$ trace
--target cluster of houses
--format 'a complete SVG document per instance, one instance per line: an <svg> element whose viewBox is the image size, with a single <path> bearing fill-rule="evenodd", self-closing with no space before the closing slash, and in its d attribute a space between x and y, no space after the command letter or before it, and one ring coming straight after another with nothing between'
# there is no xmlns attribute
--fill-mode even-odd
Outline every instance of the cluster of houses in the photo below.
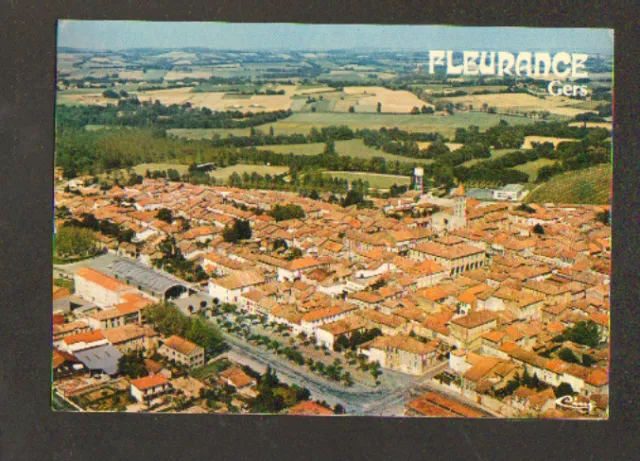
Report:
<svg viewBox="0 0 640 461"><path fill-rule="evenodd" d="M131 243L119 243L115 237L98 234L100 247L149 270L162 254L158 245L171 236L184 257L201 266L209 277L197 286L170 281L153 293L143 285L131 286L87 268L77 272L75 297L98 308L82 305L83 318L54 326L54 344L59 354L72 354L92 343L116 354L133 341L151 348L158 335L141 323L141 313L153 298L180 297L195 291L205 292L217 303L235 304L240 309L286 326L296 336L301 334L330 349L341 338L376 328L383 334L358 346L358 352L382 367L419 376L448 356L448 369L462 391L496 397L515 375L526 371L550 387L567 382L579 397L603 403L608 395L609 288L611 243L611 230L596 218L606 207L553 204L532 204L525 210L507 202L484 202L468 197L462 185L446 199L408 195L399 199L373 199L373 209L349 208L284 192L197 186L182 183L145 179L142 184L105 191L80 186L75 193L56 193L56 207L65 207L74 218L87 213L135 232ZM602 344L592 349L567 341L559 344L579 357L587 355L593 359L589 366L565 362L554 355L558 336L582 321L596 323ZM164 341L156 351L177 361L181 353L192 367L201 359L197 347L194 353L178 339ZM252 238L236 243L226 242L222 233L238 219L250 221ZM306 216L278 222L267 213L274 205L285 203L299 205ZM526 411L540 406L541 395L510 394L511 407ZM160 208L172 210L171 224L156 217ZM437 407L437 402L416 403L408 412ZM163 390L162 377L143 383ZM553 411L566 416L570 410L553 407Z"/></svg>

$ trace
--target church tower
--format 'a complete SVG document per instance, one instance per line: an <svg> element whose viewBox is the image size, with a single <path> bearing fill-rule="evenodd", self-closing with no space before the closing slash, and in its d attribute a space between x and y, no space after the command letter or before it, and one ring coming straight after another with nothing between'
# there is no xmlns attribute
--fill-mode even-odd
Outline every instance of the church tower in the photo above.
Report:
<svg viewBox="0 0 640 461"><path fill-rule="evenodd" d="M452 192L452 197L454 201L453 216L450 223L451 230L466 227L466 194L463 182Z"/></svg>

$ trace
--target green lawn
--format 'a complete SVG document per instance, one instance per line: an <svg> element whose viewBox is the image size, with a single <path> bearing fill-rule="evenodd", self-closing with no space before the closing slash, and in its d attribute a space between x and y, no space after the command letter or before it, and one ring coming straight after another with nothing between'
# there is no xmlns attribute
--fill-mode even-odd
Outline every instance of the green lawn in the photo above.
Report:
<svg viewBox="0 0 640 461"><path fill-rule="evenodd" d="M370 187L376 188L387 189L395 184L399 186L402 185L409 185L411 181L411 178L406 176L388 175L368 173L328 171L323 173L328 176L342 178L351 181L358 179L364 180L369 182Z"/></svg>
<svg viewBox="0 0 640 461"><path fill-rule="evenodd" d="M61 287L66 288L72 293L75 291L75 287L74 280L72 279L57 278L53 280L53 285Z"/></svg>
<svg viewBox="0 0 640 461"><path fill-rule="evenodd" d="M198 368L191 370L190 374L195 378L201 380L208 377L212 376L224 370L230 366L230 362L224 358L210 363Z"/></svg>

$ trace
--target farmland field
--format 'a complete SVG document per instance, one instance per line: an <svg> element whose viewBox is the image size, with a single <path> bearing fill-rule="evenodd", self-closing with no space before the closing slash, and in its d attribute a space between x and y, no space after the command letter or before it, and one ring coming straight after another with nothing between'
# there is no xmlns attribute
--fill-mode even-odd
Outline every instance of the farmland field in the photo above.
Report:
<svg viewBox="0 0 640 461"><path fill-rule="evenodd" d="M461 164L462 166L469 167L481 162L489 160L494 160L516 150L514 149L495 149L491 151L491 158L478 158L469 160Z"/></svg>
<svg viewBox="0 0 640 461"><path fill-rule="evenodd" d="M497 125L501 119L512 125L533 123L532 119L522 117L470 112L456 113L450 116L395 114L335 113L296 113L289 117L277 122L257 127L267 132L272 125L276 134L291 134L295 133L308 134L312 127L320 128L334 125L345 125L353 129L378 129L383 127L390 128L395 127L412 132L439 132L448 137L452 138L455 134L455 129L461 127L466 128L470 125L476 125L482 130ZM225 133L224 129L220 133Z"/></svg>
<svg viewBox="0 0 640 461"><path fill-rule="evenodd" d="M395 184L399 186L402 185L409 185L411 182L411 178L406 176L390 175L367 173L331 171L327 171L323 173L328 176L335 177L352 181L359 179L364 180L369 182L370 187L376 188L387 189Z"/></svg>
<svg viewBox="0 0 640 461"><path fill-rule="evenodd" d="M476 110L480 109L485 103L490 107L494 107L500 112L510 112L523 113L533 111L548 111L553 114L565 117L573 117L580 113L589 112L587 109L572 107L578 103L567 98L549 96L544 99L525 93L504 93L500 94L472 95L442 98L455 104L460 103L467 105L473 105Z"/></svg>
<svg viewBox="0 0 640 461"><path fill-rule="evenodd" d="M554 160L544 158L540 158L540 159L520 165L513 167L513 169L523 172L529 175L529 181L532 182L536 180L539 169L545 166L552 165L557 162Z"/></svg>
<svg viewBox="0 0 640 461"><path fill-rule="evenodd" d="M235 110L258 112L281 110L288 110L291 104L291 96L287 95L253 95L248 98L241 95L236 95L219 92L196 92L192 91L192 87L186 87L174 89L151 91L138 94L138 98L142 101L149 100L153 101L158 100L167 105L174 104L181 104L189 102L195 107L206 107L214 111Z"/></svg>
<svg viewBox="0 0 640 461"><path fill-rule="evenodd" d="M277 175L287 173L289 171L288 167L282 166L252 165L242 164L238 164L236 165L212 171L208 174L218 180L222 180L226 181L233 173L244 174L245 172L249 174L255 172L261 175Z"/></svg>
<svg viewBox="0 0 640 461"><path fill-rule="evenodd" d="M200 128L193 129L177 128L175 129L168 129L166 134L178 137L182 137L186 139L213 139L217 134L224 139L230 135L237 136L250 136L250 128L217 129L198 129Z"/></svg>
<svg viewBox="0 0 640 461"><path fill-rule="evenodd" d="M180 174L188 173L188 165L179 164L161 163L148 163L146 164L140 164L133 167L134 172L140 175L144 175L147 170L154 171L161 171L171 169L177 170Z"/></svg>
<svg viewBox="0 0 640 461"><path fill-rule="evenodd" d="M579 140L572 138L565 138L542 136L526 136L523 144L520 149L533 149L533 143L552 143L556 148L559 143L564 142L575 142Z"/></svg>
<svg viewBox="0 0 640 461"><path fill-rule="evenodd" d="M354 107L356 112L376 112L378 103L381 103L381 113L392 113L409 114L414 107L420 108L425 105L433 108L431 104L421 100L411 92L407 91L396 91L381 87L354 87L344 87L344 93L350 96L357 96L357 102Z"/></svg>
<svg viewBox="0 0 640 461"><path fill-rule="evenodd" d="M274 145L260 146L257 147L258 150L269 150L277 153L281 153L285 154L292 153L295 155L317 155L321 153L326 145L323 143L309 143L307 144Z"/></svg>
<svg viewBox="0 0 640 461"><path fill-rule="evenodd" d="M464 145L460 143L445 143L446 145L452 152L459 149ZM433 143L429 141L425 141L427 142L417 142L418 148L422 150L427 148Z"/></svg>
<svg viewBox="0 0 640 461"><path fill-rule="evenodd" d="M424 164L428 164L434 161L430 159L418 159L390 154L384 152L380 150L365 145L361 139L352 139L354 140L335 141L335 150L338 154L352 157L368 159L374 157L382 157L389 161L414 162ZM264 150L269 150L280 153L292 153L295 155L316 155L321 153L325 147L325 143L311 143L307 144L282 145L272 146L261 146L257 149Z"/></svg>
<svg viewBox="0 0 640 461"><path fill-rule="evenodd" d="M612 129L612 122L586 122L586 127L589 128L605 128L611 131ZM572 122L568 124L570 125L568 126L575 126L580 127L585 125L585 122Z"/></svg>
<svg viewBox="0 0 640 461"><path fill-rule="evenodd" d="M508 87L504 85L467 86L459 87L452 87L442 84L440 85L425 85L423 90L426 94L437 93L452 93L456 91L463 91L472 94L486 91L496 93L500 91L506 90Z"/></svg>
<svg viewBox="0 0 640 461"><path fill-rule="evenodd" d="M554 177L549 181L535 188L524 200L530 203L556 203L579 204L608 204L609 202L612 179L611 164L602 164L584 170L572 171Z"/></svg>
<svg viewBox="0 0 640 461"><path fill-rule="evenodd" d="M161 163L144 163L132 167L132 169L136 174L144 176L147 170L152 171L165 171L170 169L174 169L181 175L188 172L188 165L181 164ZM101 175L101 179L107 180L108 183L114 178L116 172L121 177L128 177L128 169L119 169Z"/></svg>

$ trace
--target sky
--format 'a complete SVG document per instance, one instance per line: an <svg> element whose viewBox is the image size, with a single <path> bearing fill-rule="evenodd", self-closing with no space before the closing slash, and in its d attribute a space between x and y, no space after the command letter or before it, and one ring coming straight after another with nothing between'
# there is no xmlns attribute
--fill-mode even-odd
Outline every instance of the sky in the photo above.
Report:
<svg viewBox="0 0 640 461"><path fill-rule="evenodd" d="M204 22L89 21L64 20L58 23L58 46L95 50L120 50L130 48L168 48L201 47L216 49L247 50L285 50L384 49L415 51L437 49L463 50L548 51L562 50L570 52L613 53L613 31L606 29L494 27L475 27L404 25L320 25L281 23L265 24Z"/></svg>

